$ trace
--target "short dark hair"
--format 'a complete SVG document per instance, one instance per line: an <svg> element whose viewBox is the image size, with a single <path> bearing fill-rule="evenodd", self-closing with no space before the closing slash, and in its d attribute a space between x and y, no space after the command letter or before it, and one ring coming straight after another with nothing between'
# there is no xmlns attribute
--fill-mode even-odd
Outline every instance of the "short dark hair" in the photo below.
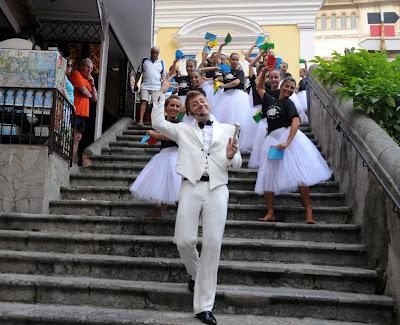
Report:
<svg viewBox="0 0 400 325"><path fill-rule="evenodd" d="M190 100L196 97L201 96L205 98L206 98L200 91L194 90L190 90L186 95L185 105L187 113L189 111L190 113L190 106L189 104Z"/></svg>
<svg viewBox="0 0 400 325"><path fill-rule="evenodd" d="M283 86L286 82L291 81L289 82L294 82L296 85L296 81L293 77L289 76L287 77L286 77L283 79L282 84Z"/></svg>

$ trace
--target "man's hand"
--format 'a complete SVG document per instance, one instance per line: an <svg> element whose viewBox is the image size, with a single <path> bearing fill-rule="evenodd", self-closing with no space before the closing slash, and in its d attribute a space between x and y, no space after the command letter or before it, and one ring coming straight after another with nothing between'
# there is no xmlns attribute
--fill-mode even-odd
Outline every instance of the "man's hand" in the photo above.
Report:
<svg viewBox="0 0 400 325"><path fill-rule="evenodd" d="M234 139L231 137L228 142L228 144L226 148L226 155L228 159L232 159L238 150L237 141L238 140Z"/></svg>
<svg viewBox="0 0 400 325"><path fill-rule="evenodd" d="M91 74L89 74L87 80L92 84L90 85L94 86L94 79Z"/></svg>

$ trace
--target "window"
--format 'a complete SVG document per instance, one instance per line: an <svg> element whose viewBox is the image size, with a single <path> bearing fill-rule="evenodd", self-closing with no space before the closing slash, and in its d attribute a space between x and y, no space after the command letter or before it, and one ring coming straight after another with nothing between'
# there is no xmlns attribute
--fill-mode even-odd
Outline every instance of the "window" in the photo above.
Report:
<svg viewBox="0 0 400 325"><path fill-rule="evenodd" d="M347 29L346 22L346 15L344 14L342 14L340 18L340 28L343 30Z"/></svg>
<svg viewBox="0 0 400 325"><path fill-rule="evenodd" d="M321 30L326 30L327 28L327 19L326 15L322 15L321 18Z"/></svg>
<svg viewBox="0 0 400 325"><path fill-rule="evenodd" d="M334 14L332 14L330 18L331 22L331 30L336 30L336 15Z"/></svg>
<svg viewBox="0 0 400 325"><path fill-rule="evenodd" d="M352 30L357 29L357 18L355 13L352 13L351 16L351 28Z"/></svg>

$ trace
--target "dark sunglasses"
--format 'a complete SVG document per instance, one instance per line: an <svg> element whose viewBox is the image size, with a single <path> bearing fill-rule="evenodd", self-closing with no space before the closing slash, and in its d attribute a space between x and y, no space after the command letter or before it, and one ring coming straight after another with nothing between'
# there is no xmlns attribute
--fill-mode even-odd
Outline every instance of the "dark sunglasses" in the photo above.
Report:
<svg viewBox="0 0 400 325"><path fill-rule="evenodd" d="M68 69L69 68L72 68L74 66L71 64L67 64Z"/></svg>

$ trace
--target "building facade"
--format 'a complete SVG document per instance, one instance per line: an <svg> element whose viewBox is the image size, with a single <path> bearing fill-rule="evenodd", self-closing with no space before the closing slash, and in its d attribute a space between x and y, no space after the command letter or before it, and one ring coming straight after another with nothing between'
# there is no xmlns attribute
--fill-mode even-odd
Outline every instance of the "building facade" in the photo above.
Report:
<svg viewBox="0 0 400 325"><path fill-rule="evenodd" d="M223 0L216 1L206 0L199 2L180 0L157 0L155 7L155 42L161 49L161 57L165 60L167 65L171 64L174 58L176 49L180 49L186 54L200 59L201 51L204 45L204 33L210 32L218 35L218 39L221 43L227 33L231 33L233 40L224 50L226 54L237 52L241 55L244 68L248 65L243 60L244 54L255 41L258 35L263 34L269 37L271 42L275 43L275 54L289 63L289 70L296 76L299 65L299 58L310 59L314 56L315 15L322 5L323 0L315 0L299 1L289 0L285 2L265 0L261 1Z"/></svg>
<svg viewBox="0 0 400 325"><path fill-rule="evenodd" d="M326 0L320 11L317 13L316 20L315 47L315 53L320 56L325 57L329 57L333 51L343 52L345 48L360 48L359 43L370 37L370 28L367 18L368 13L391 12L395 12L400 15L400 1L376 0ZM396 38L400 38L400 20L394 25Z"/></svg>

